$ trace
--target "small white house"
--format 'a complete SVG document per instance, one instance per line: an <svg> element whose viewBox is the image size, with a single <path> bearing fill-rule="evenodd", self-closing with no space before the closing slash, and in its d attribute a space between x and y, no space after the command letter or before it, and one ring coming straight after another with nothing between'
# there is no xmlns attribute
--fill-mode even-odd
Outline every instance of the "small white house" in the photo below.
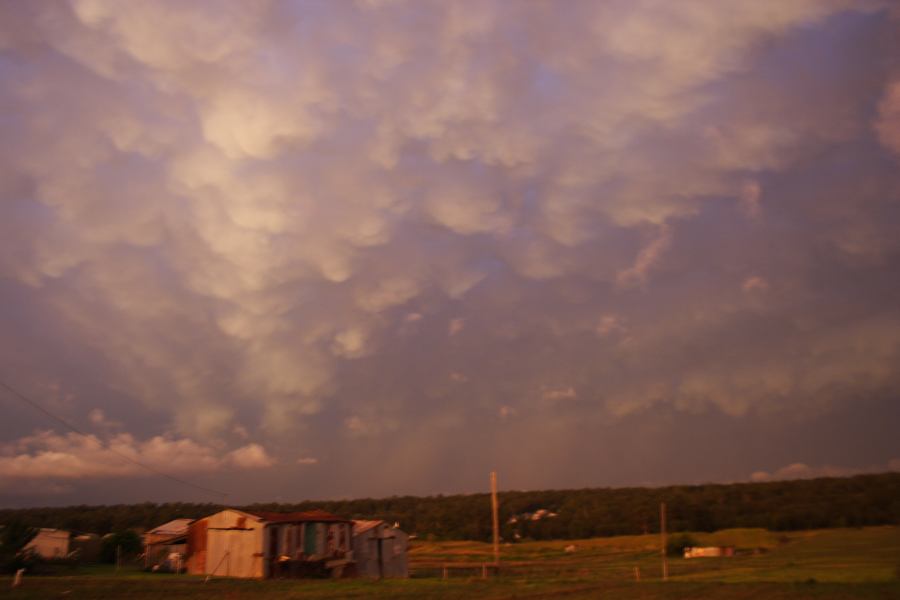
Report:
<svg viewBox="0 0 900 600"><path fill-rule="evenodd" d="M353 524L353 554L358 575L363 577L384 578L405 578L409 576L408 563L408 535L397 527L393 527L381 520L355 520Z"/></svg>
<svg viewBox="0 0 900 600"><path fill-rule="evenodd" d="M734 556L734 547L686 547L684 550L684 558L702 558L725 557L729 557Z"/></svg>
<svg viewBox="0 0 900 600"><path fill-rule="evenodd" d="M33 551L43 558L64 558L68 556L70 549L70 532L65 530L41 528L38 533L22 550Z"/></svg>

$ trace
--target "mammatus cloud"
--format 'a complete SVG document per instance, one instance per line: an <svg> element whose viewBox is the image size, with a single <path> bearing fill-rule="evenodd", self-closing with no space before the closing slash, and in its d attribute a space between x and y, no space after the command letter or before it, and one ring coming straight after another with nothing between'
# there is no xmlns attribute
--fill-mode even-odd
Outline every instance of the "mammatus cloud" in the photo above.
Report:
<svg viewBox="0 0 900 600"><path fill-rule="evenodd" d="M885 85L884 90L878 105L878 117L875 123L875 129L882 144L897 155L900 155L900 67L895 62L891 66L893 70L890 78ZM892 14L895 21L900 19L900 8L893 6Z"/></svg>
<svg viewBox="0 0 900 600"><path fill-rule="evenodd" d="M895 153L900 154L900 81L895 81L886 89L885 94L879 106L879 118L877 122L876 127L880 140L884 145Z"/></svg>
<svg viewBox="0 0 900 600"><path fill-rule="evenodd" d="M764 471L753 472L750 480L759 482L777 480L806 479L825 477L844 477L868 473L891 472L900 472L900 458L893 458L885 464L863 467L844 467L827 465L816 467L812 467L804 463L794 463L785 466L771 473Z"/></svg>
<svg viewBox="0 0 900 600"><path fill-rule="evenodd" d="M157 436L141 441L126 433L116 434L106 441L94 435L86 436L74 433L58 434L51 431L40 431L0 447L0 481L14 483L23 480L70 480L146 476L152 474L133 462L123 459L123 456L169 474L186 474L216 471L229 468L252 469L270 467L275 463L262 446L252 443L224 453L218 448L207 446L186 438L175 439Z"/></svg>
<svg viewBox="0 0 900 600"><path fill-rule="evenodd" d="M22 326L3 338L0 359L23 366L18 384L32 394L67 370L67 386L100 388L109 414L130 427L126 414L154 415L155 430L136 434L125 446L193 444L189 452L214 460L214 446L267 436L292 456L350 442L404 440L394 454L412 477L452 459L457 440L498 425L563 449L578 436L572 423L599 426L658 409L689 416L706 413L803 419L860 399L900 394L897 209L900 87L886 55L896 55L896 16L886 1L637 2L467 2L218 2L215 6L174 1L133 4L104 0L6 2L0 8L0 212L0 288ZM265 450L247 445L215 468L267 462ZM50 460L32 448L22 463ZM497 456L516 455L497 441Z"/></svg>

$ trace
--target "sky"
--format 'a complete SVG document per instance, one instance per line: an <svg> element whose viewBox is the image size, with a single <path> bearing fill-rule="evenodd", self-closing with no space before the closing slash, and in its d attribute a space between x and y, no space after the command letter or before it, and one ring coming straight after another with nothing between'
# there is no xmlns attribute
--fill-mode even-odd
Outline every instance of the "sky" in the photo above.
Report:
<svg viewBox="0 0 900 600"><path fill-rule="evenodd" d="M501 490L751 481L900 470L900 4L875 0L585 1L391 0L155 2L13 0L0 4L0 381L82 432L82 436L0 388L0 506L160 501L220 501L242 503L487 491L489 471L498 470Z"/></svg>

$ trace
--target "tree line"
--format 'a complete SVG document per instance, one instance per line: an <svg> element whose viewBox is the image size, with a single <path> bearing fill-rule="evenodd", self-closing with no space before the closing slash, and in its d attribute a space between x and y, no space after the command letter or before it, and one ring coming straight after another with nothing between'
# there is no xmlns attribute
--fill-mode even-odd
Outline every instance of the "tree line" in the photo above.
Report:
<svg viewBox="0 0 900 600"><path fill-rule="evenodd" d="M669 531L710 531L740 527L758 527L778 531L893 524L900 524L900 473L890 473L852 477L756 483L685 485L654 488L600 488L569 490L509 491L499 493L501 533L504 540L529 539L571 539L659 532L658 509L660 501L667 504ZM421 538L440 540L489 540L491 535L490 497L486 494L387 497L389 498L287 503L260 503L236 508L248 511L300 511L318 508L349 518L384 519ZM33 527L48 527L103 534L131 529L149 529L176 518L201 518L224 508L217 504L183 503L145 503L128 505L0 509L0 524L14 522ZM557 515L534 521L526 517L543 508Z"/></svg>

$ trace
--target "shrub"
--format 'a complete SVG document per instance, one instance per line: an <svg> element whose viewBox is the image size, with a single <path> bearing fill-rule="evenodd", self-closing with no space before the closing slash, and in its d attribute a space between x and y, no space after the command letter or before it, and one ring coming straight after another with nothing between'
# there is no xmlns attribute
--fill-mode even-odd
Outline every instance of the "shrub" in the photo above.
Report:
<svg viewBox="0 0 900 600"><path fill-rule="evenodd" d="M117 558L119 552L123 561L132 559L138 556L142 551L142 541L140 536L132 530L126 530L109 535L103 539L101 553L101 561L109 563L115 563Z"/></svg>
<svg viewBox="0 0 900 600"><path fill-rule="evenodd" d="M688 547L694 547L698 545L697 541L694 537L687 533L683 533L670 537L666 546L666 551L669 556L683 556L684 549Z"/></svg>
<svg viewBox="0 0 900 600"><path fill-rule="evenodd" d="M15 520L7 523L0 531L0 572L13 572L20 568L29 568L41 558L36 553L27 551L23 552L23 548L37 535L38 530L28 526L20 521Z"/></svg>

